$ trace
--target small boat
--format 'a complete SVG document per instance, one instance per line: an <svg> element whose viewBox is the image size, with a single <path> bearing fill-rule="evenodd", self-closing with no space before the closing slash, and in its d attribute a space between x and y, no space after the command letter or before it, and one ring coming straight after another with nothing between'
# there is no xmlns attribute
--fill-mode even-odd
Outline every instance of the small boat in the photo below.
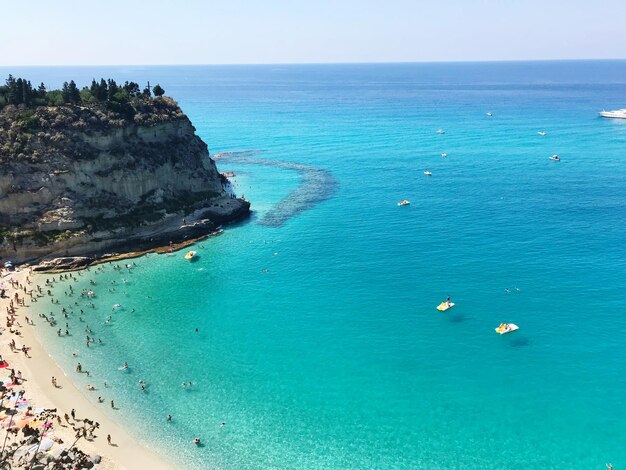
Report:
<svg viewBox="0 0 626 470"><path fill-rule="evenodd" d="M441 157L444 158L448 157L447 156L447 153L443 152L442 154L441 152Z"/></svg>
<svg viewBox="0 0 626 470"><path fill-rule="evenodd" d="M405 199L406 200L403 200L397 203L398 206L406 206L410 205L410 201L409 201Z"/></svg>
<svg viewBox="0 0 626 470"><path fill-rule="evenodd" d="M604 110L598 113L601 117L607 118L611 118L626 119L626 109L617 109L619 110L608 111L604 111Z"/></svg>
<svg viewBox="0 0 626 470"><path fill-rule="evenodd" d="M441 129L439 129L435 132L438 134L445 134L445 130Z"/></svg>
<svg viewBox="0 0 626 470"><path fill-rule="evenodd" d="M503 334L510 333L510 332L518 330L520 328L516 325L511 323L503 323L498 326L495 330L498 334Z"/></svg>
<svg viewBox="0 0 626 470"><path fill-rule="evenodd" d="M196 251L189 251L185 256L184 258L187 260L191 260L196 255Z"/></svg>
<svg viewBox="0 0 626 470"><path fill-rule="evenodd" d="M440 311L445 311L455 306L455 303L451 302L443 301L435 308Z"/></svg>
<svg viewBox="0 0 626 470"><path fill-rule="evenodd" d="M545 136L546 134L546 132L544 131L540 131L536 133L541 136Z"/></svg>
<svg viewBox="0 0 626 470"><path fill-rule="evenodd" d="M431 176L432 174L433 173L427 170L423 172L425 176L426 175Z"/></svg>
<svg viewBox="0 0 626 470"><path fill-rule="evenodd" d="M549 156L550 160L556 161L560 161L560 157L559 156L555 154L550 157Z"/></svg>
<svg viewBox="0 0 626 470"><path fill-rule="evenodd" d="M492 112L488 112L485 114L489 117L492 117L493 115L493 113Z"/></svg>

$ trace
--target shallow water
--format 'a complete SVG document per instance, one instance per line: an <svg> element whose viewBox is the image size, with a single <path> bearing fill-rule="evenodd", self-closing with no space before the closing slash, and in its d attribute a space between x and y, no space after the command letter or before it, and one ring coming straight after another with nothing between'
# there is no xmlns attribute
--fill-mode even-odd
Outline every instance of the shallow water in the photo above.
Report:
<svg viewBox="0 0 626 470"><path fill-rule="evenodd" d="M130 269L85 272L72 286L77 293L95 279L95 310L79 302L68 322L74 336L58 339L53 328L39 327L40 336L70 376L74 376L74 350L97 384L108 381L107 399L114 398L128 421L139 421L138 435L175 456L184 468L477 468L603 468L605 462L625 466L626 378L624 344L626 263L623 248L626 232L625 122L596 118L598 109L625 107L626 62L548 62L543 63L296 66L12 69L13 74L56 85L70 77L84 83L101 74L122 79L160 82L179 102L213 152L261 151L218 163L222 171L235 171L235 189L253 202L252 219L196 246L198 262L184 262L183 254L144 256ZM298 167L332 176L327 187L301 185L306 175ZM86 348L79 307L102 344ZM493 329L504 320L517 323L520 331L498 336ZM444 314L434 309L449 294L458 306ZM197 435L207 444L198 450L189 443ZM149 384L146 394L138 389L140 378ZM409 208L395 205L403 198L413 201ZM117 370L125 360L131 365L128 373ZM551 154L560 154L562 162L549 161ZM67 285L57 285L55 292L61 296ZM184 389L179 384L191 380L194 386ZM259 164L251 159L284 164ZM112 313L115 302L125 307Z"/></svg>

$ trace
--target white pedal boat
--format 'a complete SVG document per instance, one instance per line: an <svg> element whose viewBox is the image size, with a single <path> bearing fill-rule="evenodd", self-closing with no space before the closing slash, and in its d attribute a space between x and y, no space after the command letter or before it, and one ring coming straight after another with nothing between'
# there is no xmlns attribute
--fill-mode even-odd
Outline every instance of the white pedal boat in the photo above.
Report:
<svg viewBox="0 0 626 470"><path fill-rule="evenodd" d="M520 328L516 325L511 323L502 323L499 327L495 328L495 331L499 334L503 334L510 333L510 332L518 330Z"/></svg>
<svg viewBox="0 0 626 470"><path fill-rule="evenodd" d="M455 304L456 303L443 301L435 308L440 311L445 311L455 306Z"/></svg>

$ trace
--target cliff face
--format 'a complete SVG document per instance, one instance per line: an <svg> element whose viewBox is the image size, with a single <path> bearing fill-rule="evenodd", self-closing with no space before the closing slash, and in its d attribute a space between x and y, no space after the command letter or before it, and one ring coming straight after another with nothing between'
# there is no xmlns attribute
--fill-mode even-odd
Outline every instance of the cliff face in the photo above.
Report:
<svg viewBox="0 0 626 470"><path fill-rule="evenodd" d="M46 257L100 254L108 250L127 250L176 241L210 232L216 225L245 216L250 208L246 201L235 199L224 190L220 176L204 142L197 136L191 123L174 102L166 97L136 107L131 116L89 107L63 106L21 110L8 106L0 114L0 257L18 262Z"/></svg>

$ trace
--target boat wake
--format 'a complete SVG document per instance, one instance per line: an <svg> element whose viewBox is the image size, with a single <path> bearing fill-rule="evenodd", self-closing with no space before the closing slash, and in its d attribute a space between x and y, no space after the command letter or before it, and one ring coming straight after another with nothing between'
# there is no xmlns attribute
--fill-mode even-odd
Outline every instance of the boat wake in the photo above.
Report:
<svg viewBox="0 0 626 470"><path fill-rule="evenodd" d="M282 226L290 219L331 197L336 191L338 183L332 175L330 171L303 164L258 158L254 157L262 151L256 150L236 152L224 152L213 155L213 159L228 161L228 163L261 165L292 170L297 172L301 177L301 182L297 188L292 191L256 222L261 225L276 227Z"/></svg>

